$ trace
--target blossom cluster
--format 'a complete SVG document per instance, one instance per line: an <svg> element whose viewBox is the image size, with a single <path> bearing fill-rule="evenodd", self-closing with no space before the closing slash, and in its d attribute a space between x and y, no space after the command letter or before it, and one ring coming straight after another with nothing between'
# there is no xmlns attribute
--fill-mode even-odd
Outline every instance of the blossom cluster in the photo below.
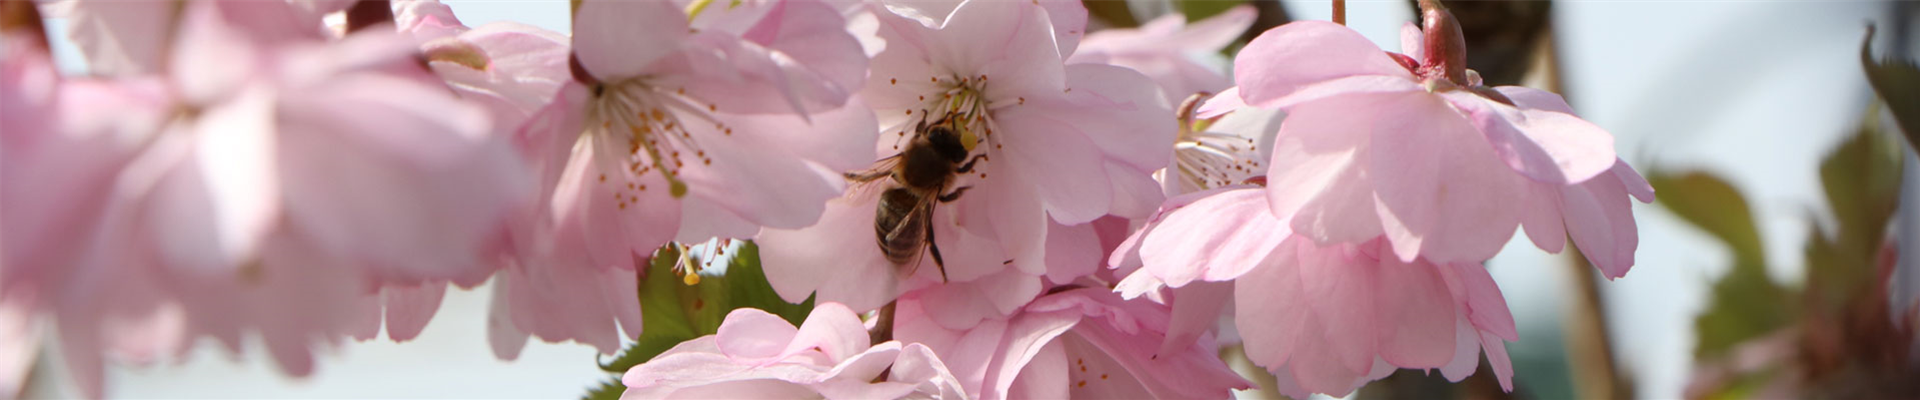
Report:
<svg viewBox="0 0 1920 400"><path fill-rule="evenodd" d="M1558 253L1569 239L1610 279L1630 269L1637 238L1629 198L1650 202L1653 190L1613 152L1612 137L1548 91L1485 84L1469 69L1458 25L1438 2L1423 2L1423 26L1406 25L1400 53L1384 51L1344 25L1300 20L1260 33L1230 60L1218 55L1252 25L1255 11L1246 5L1191 24L1173 14L1136 28L1095 30L1079 0L587 0L574 2L571 34L504 21L470 28L435 0L66 1L0 10L0 333L0 363L0 393L14 393L39 335L55 333L70 372L88 397L101 397L103 361L148 362L209 336L236 352L254 334L288 375L313 372L315 350L351 339L411 340L423 330L450 286L493 290L488 335L495 356L512 360L530 338L584 343L611 355L642 331L637 280L657 248L718 238L753 239L768 282L784 300L819 304L799 327L758 309L734 309L715 334L686 341L625 373L628 397L1029 398L1221 398L1251 386L1218 357L1224 342L1236 342L1291 395L1345 394L1398 368L1437 369L1454 381L1474 372L1483 353L1510 390L1505 343L1519 338L1499 288L1482 266L1522 227L1539 248ZM40 20L43 13L65 19L90 73L58 73Z"/></svg>

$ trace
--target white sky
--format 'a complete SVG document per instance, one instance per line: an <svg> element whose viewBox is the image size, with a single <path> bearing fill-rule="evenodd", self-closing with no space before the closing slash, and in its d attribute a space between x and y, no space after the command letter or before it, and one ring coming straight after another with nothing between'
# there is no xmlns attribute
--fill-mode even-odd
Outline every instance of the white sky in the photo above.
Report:
<svg viewBox="0 0 1920 400"><path fill-rule="evenodd" d="M1561 1L1554 8L1571 104L1586 118L1614 132L1621 155L1637 168L1704 168L1728 178L1747 195L1759 219L1774 278L1799 283L1802 241L1811 229L1808 219L1828 214L1817 184L1816 163L1854 125L1869 97L1856 55L1866 21L1882 17L1885 2L1802 1ZM594 368L594 351L585 345L531 343L516 363L495 361L484 340L488 290L473 291L451 291L439 314L416 341L400 345L380 340L348 345L337 354L321 358L317 374L301 380L280 375L257 343L236 360L209 342L202 342L182 365L144 368L111 367L109 393L117 397L266 398L416 397L573 398L606 375ZM1622 368L1639 384L1639 398L1677 398L1689 374L1692 343L1691 321L1704 305L1705 286L1731 262L1723 247L1656 206L1636 204L1641 236L1637 266L1625 278L1603 284ZM1541 253L1521 238L1492 262L1492 270L1524 332L1558 325L1567 287L1565 260ZM469 25L512 20L567 32L566 1L449 0L459 17ZM1349 1L1349 24L1388 48L1397 48L1399 25L1411 16L1403 0L1361 1ZM1325 1L1284 1L1296 19L1327 19ZM74 394L61 377L48 395L67 398Z"/></svg>

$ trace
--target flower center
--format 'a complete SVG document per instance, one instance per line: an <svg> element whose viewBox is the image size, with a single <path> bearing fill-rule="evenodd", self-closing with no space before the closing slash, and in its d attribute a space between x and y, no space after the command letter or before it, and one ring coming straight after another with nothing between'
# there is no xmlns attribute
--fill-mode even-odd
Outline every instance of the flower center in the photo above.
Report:
<svg viewBox="0 0 1920 400"><path fill-rule="evenodd" d="M1262 171L1256 143L1253 139L1231 134L1205 131L1207 127L1218 120L1195 120L1195 111L1205 96L1197 94L1183 103L1178 115L1180 125L1179 134L1175 147L1175 165L1179 179L1189 187L1202 190L1241 183Z"/></svg>
<svg viewBox="0 0 1920 400"><path fill-rule="evenodd" d="M919 133L914 131L919 127L945 124L955 129L960 135L960 141L970 156L981 144L991 144L995 150L1001 147L992 138L997 126L994 122L990 112L993 107L983 94L988 84L988 75L980 75L969 77L955 75L943 76L934 75L927 78L937 89L928 94L918 96L919 108L909 108L904 113L909 117L895 132L894 150L900 150ZM983 179L987 177L983 168L974 168L974 174ZM981 163L989 162L991 158L980 158ZM1025 99L1016 100L1023 104Z"/></svg>
<svg viewBox="0 0 1920 400"><path fill-rule="evenodd" d="M713 160L699 144L697 131L704 130L705 126L694 127L688 124L712 124L712 132L730 136L733 130L713 117L718 105L710 103L703 104L680 89L669 90L648 84L640 78L597 86L589 111L587 129L597 156L606 158L603 162L619 162L617 170L601 167L600 183L618 185L615 196L620 208L625 209L641 191L663 189L648 187L641 178L657 172L667 183L669 192L676 199L686 194L688 187L678 178L686 167L712 165Z"/></svg>
<svg viewBox="0 0 1920 400"><path fill-rule="evenodd" d="M947 76L933 76L928 78L939 88L931 95L920 95L918 100L922 103L917 115L914 109L906 110L907 115L918 117L908 121L896 136L906 138L913 133L910 129L922 123L949 122L960 129L963 143L970 153L979 144L989 139L992 133L988 102L982 94L987 86L987 75L980 75L975 77Z"/></svg>

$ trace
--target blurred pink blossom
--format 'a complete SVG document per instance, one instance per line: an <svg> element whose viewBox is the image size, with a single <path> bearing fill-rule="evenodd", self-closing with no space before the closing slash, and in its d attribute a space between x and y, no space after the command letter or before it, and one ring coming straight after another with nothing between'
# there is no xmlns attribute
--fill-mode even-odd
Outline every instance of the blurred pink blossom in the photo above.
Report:
<svg viewBox="0 0 1920 400"><path fill-rule="evenodd" d="M686 398L795 398L872 399L914 398L969 399L938 356L922 344L890 341L870 346L867 330L855 312L837 303L820 303L797 329L784 319L757 309L745 308L730 312L716 334L689 340L627 371L622 380L628 388L623 399Z"/></svg>
<svg viewBox="0 0 1920 400"><path fill-rule="evenodd" d="M1203 20L1187 23L1187 16L1177 13L1163 15L1135 28L1104 29L1088 35L1068 62L1108 64L1131 68L1148 76L1160 87L1168 104L1178 104L1190 95L1201 92L1216 93L1233 85L1225 70L1231 65L1220 51L1233 43L1253 24L1256 14L1252 5L1239 5Z"/></svg>
<svg viewBox="0 0 1920 400"><path fill-rule="evenodd" d="M1126 301L1104 288L1057 286L1010 316L988 319L966 329L949 329L932 320L935 310L925 310L917 300L901 299L896 312L895 337L903 342L924 344L942 356L967 393L983 399L1026 398L1228 398L1230 390L1251 387L1219 359L1209 337L1201 337L1182 346L1161 349L1170 320L1166 306L1143 300Z"/></svg>
<svg viewBox="0 0 1920 400"><path fill-rule="evenodd" d="M181 346L182 321L177 302L170 302L148 266L118 262L113 258L124 249L102 240L125 226L114 219L115 176L133 160L143 143L161 124L172 101L160 81L152 79L109 80L60 78L44 48L26 36L10 32L0 36L0 107L0 222L0 294L0 369L0 395L11 396L19 389L41 344L42 331L59 338L64 366L84 396L102 397L105 358L142 364Z"/></svg>
<svg viewBox="0 0 1920 400"><path fill-rule="evenodd" d="M391 338L402 341L416 334L435 310L445 287L420 284L428 281L476 284L494 271L489 252L501 238L508 211L521 206L531 182L505 136L493 135L485 111L458 98L417 64L418 43L392 33L366 32L323 43L317 26L280 19L298 13L284 2L178 2L179 12L162 14L164 63L112 82L62 81L50 73L27 69L19 99L78 103L39 113L52 119L7 118L6 218L5 298L31 302L58 322L65 356L84 392L99 396L101 354L144 359L167 351L184 351L191 337L212 336L237 353L244 333L257 331L284 372L304 376L313 370L312 346L349 337L370 338L385 324Z"/></svg>

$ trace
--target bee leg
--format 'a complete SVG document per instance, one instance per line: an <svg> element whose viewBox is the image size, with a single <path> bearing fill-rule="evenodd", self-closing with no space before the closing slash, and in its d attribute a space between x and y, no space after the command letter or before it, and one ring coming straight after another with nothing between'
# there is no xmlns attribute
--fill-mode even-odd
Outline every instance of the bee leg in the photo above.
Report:
<svg viewBox="0 0 1920 400"><path fill-rule="evenodd" d="M947 274L944 266L944 262L935 239L933 224L925 224L925 230L928 248L936 267L940 272L942 283L948 282Z"/></svg>
<svg viewBox="0 0 1920 400"><path fill-rule="evenodd" d="M987 158L987 153L974 156L956 170L957 173L962 173L962 174L971 172L977 162Z"/></svg>
<svg viewBox="0 0 1920 400"><path fill-rule="evenodd" d="M956 200L967 190L971 188L971 186L965 186L956 188L954 192L942 195L937 197L937 200L943 203L951 202Z"/></svg>
<svg viewBox="0 0 1920 400"><path fill-rule="evenodd" d="M850 181L859 182L867 182L879 179L891 175L891 171L887 170L876 170L862 173L854 172L849 172L843 173L843 176Z"/></svg>

